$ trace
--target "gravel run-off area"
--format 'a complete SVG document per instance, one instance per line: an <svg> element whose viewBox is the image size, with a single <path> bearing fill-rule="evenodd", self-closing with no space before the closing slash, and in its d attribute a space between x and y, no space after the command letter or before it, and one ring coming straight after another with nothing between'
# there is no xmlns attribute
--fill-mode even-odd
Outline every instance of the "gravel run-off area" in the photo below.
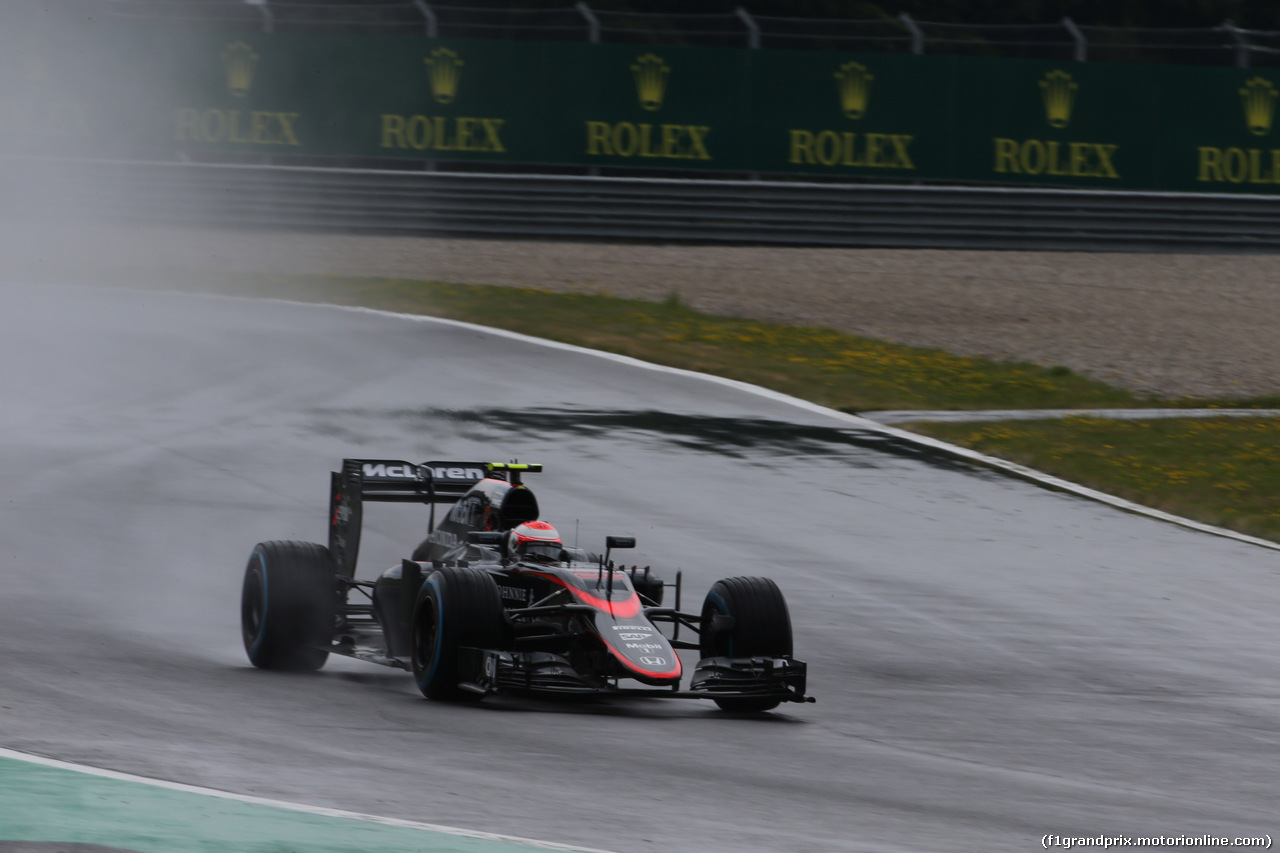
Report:
<svg viewBox="0 0 1280 853"><path fill-rule="evenodd" d="M44 279L60 270L149 269L180 274L205 270L351 274L518 286L659 300L675 294L698 310L775 322L819 326L953 352L1065 366L1118 385L1161 396L1239 397L1280 394L1280 256L1254 255L725 247L371 236L150 227L100 226L68 235L11 228L0 240L10 276L38 269Z"/></svg>

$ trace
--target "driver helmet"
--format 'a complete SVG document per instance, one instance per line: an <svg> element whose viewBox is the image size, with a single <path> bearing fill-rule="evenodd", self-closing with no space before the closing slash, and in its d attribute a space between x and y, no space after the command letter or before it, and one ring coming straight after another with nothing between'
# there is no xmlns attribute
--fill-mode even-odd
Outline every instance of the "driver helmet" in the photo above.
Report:
<svg viewBox="0 0 1280 853"><path fill-rule="evenodd" d="M507 555L514 560L535 560L544 564L560 560L560 552L565 548L556 529L544 521L528 521L515 526L507 538Z"/></svg>

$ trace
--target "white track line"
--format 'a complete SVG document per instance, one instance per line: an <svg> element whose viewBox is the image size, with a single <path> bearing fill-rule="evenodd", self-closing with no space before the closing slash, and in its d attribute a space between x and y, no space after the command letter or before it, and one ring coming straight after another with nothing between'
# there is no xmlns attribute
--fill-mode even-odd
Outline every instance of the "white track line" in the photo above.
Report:
<svg viewBox="0 0 1280 853"><path fill-rule="evenodd" d="M520 333L449 319L360 307L330 306L345 310L406 318L413 321L448 325L555 349L589 355L618 363L653 371L704 380L832 418L863 430L874 432L1005 473L1047 488L1072 494L1130 512L1202 532L1269 549L1280 551L1280 544L1157 510L1011 462L826 407L782 393L728 378L655 364L631 357L534 337ZM292 302L287 300L271 300L299 305L316 304Z"/></svg>
<svg viewBox="0 0 1280 853"><path fill-rule="evenodd" d="M63 761L0 747L0 759L9 759L119 781L142 784L168 790L207 796L249 804L266 806L313 815L349 819L388 826L428 831L480 840L518 844L542 849L578 853L611 853L600 849L561 844L507 835L468 830L441 825L379 816L258 797L141 776Z"/></svg>
<svg viewBox="0 0 1280 853"><path fill-rule="evenodd" d="M881 424L896 424L929 421L952 423L962 422L1017 421L1078 418L1094 418L1118 420L1133 420L1175 418L1280 418L1280 409L1196 408L1179 409L1161 408L1144 409L1053 409L937 411L898 411L888 410L869 413L864 416Z"/></svg>

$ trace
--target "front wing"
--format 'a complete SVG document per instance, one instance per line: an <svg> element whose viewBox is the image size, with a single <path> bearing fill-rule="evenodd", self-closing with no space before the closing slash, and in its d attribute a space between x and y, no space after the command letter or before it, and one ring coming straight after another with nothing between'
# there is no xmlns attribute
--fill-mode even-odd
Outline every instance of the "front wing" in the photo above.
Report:
<svg viewBox="0 0 1280 853"><path fill-rule="evenodd" d="M670 688L621 688L613 680L586 676L579 672L562 656L544 652L516 652L468 648L460 650L459 672L463 677L462 688L479 694L519 692L571 695L647 696L665 698L720 699L731 698L772 698L788 702L814 702L813 697L806 696L807 667L805 662L789 658L745 658L713 657L700 660L695 669L689 690L680 690L678 682Z"/></svg>

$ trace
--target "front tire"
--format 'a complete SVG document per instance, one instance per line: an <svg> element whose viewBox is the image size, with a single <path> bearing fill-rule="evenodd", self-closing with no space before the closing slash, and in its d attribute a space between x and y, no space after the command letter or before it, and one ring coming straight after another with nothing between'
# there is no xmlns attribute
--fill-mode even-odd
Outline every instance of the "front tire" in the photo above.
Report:
<svg viewBox="0 0 1280 853"><path fill-rule="evenodd" d="M317 544L291 541L271 541L256 545L246 567L242 591L241 614L243 642L251 664L262 669L290 671L315 671L322 667L328 658L328 647L333 638L336 605L335 568L327 548Z"/></svg>
<svg viewBox="0 0 1280 853"><path fill-rule="evenodd" d="M786 601L773 579L757 577L737 577L717 581L708 593L701 612L700 637L700 653L702 657L790 657L793 652L792 628ZM777 707L781 700L772 698L734 697L713 700L724 711L747 713L767 711ZM717 616L732 618L732 627L719 627Z"/></svg>
<svg viewBox="0 0 1280 853"><path fill-rule="evenodd" d="M503 644L505 617L497 582L487 572L465 568L447 567L435 571L424 582L416 598L411 631L411 656L414 678L422 694L429 699L441 701L476 700L482 698L480 694L460 689L459 652L460 648L499 649Z"/></svg>

